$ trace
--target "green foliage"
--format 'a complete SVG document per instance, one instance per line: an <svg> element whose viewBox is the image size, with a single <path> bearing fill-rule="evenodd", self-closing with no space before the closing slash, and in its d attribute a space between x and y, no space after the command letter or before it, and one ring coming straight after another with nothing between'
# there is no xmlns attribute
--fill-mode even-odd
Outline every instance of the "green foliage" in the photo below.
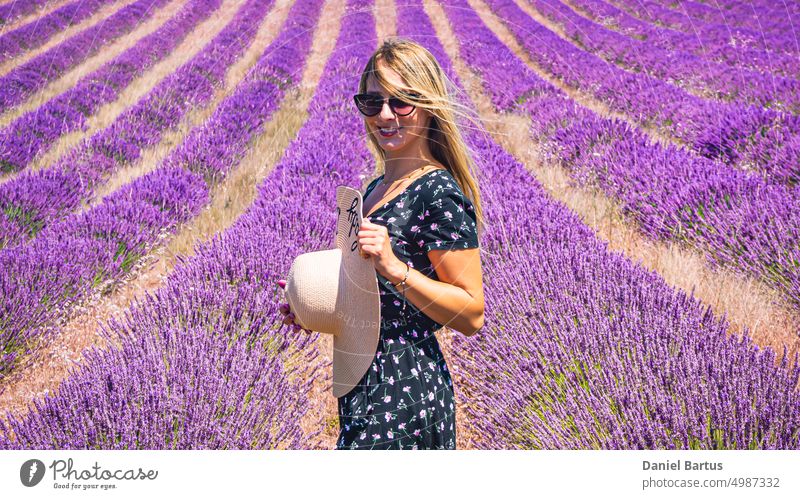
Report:
<svg viewBox="0 0 800 499"><path fill-rule="evenodd" d="M9 204L3 209L3 213L8 220L17 224L24 229L25 229L29 236L33 236L39 232L44 226L44 221L40 220L36 220L37 210L31 209L23 209L22 207Z"/></svg>

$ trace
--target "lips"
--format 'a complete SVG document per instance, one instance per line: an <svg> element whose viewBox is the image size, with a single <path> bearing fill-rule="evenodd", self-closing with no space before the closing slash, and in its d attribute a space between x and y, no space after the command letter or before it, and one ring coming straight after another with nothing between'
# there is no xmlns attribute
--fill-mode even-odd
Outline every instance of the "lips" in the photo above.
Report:
<svg viewBox="0 0 800 499"><path fill-rule="evenodd" d="M401 127L379 127L378 130L381 136L384 137L390 137L396 135Z"/></svg>

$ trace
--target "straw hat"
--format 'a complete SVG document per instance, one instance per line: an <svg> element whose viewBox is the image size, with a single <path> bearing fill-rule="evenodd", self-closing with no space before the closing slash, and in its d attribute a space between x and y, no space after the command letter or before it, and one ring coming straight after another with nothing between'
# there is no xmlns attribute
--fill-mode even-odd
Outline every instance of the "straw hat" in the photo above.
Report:
<svg viewBox="0 0 800 499"><path fill-rule="evenodd" d="M336 248L302 254L296 257L289 270L284 291L286 300L295 316L294 322L302 327L310 330L334 335L333 348L333 395L338 398L348 393L360 380L371 364L377 350L380 330L380 301L376 271L371 260L362 258L359 253L357 233L361 224L363 200L359 191L346 186L337 186L337 213Z"/></svg>

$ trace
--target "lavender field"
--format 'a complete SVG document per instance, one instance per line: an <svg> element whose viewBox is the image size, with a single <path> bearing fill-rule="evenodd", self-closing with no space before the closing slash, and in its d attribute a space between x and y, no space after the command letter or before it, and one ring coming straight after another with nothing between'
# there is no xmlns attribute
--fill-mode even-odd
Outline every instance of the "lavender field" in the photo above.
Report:
<svg viewBox="0 0 800 499"><path fill-rule="evenodd" d="M336 185L363 189L378 174L353 97L365 62L384 38L399 36L417 41L434 54L480 123L463 122L475 161L486 225L480 241L486 308L485 326L472 338L446 328L437 333L456 387L458 449L800 449L800 36L798 3L749 0L104 0L0 1L0 449L333 449L338 430L337 400L330 393L332 340L283 326L277 282L297 255L333 246Z"/></svg>

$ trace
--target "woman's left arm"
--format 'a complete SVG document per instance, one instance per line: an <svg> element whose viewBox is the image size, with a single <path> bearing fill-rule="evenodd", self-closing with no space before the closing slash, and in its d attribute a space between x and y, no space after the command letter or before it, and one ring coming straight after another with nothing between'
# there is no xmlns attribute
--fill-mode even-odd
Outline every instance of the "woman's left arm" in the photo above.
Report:
<svg viewBox="0 0 800 499"><path fill-rule="evenodd" d="M429 278L415 269L410 270L406 283L407 287L405 294L407 300L438 323L456 330L468 336L472 336L482 328L484 323L484 302L482 274L479 248L457 250L432 250L427 253L439 280ZM403 265L402 274L389 278L394 285L401 281L406 272ZM402 286L398 286L398 291L402 291Z"/></svg>
<svg viewBox="0 0 800 499"><path fill-rule="evenodd" d="M484 303L480 249L476 248L452 250L439 249L429 250L427 254L439 280L429 278L411 267L406 282L405 298L411 303L439 324L450 327L468 336L472 336L482 328L484 321ZM395 285L402 281L408 266L398 259L392 250L387 228L364 219L357 235L362 255L366 257L371 256L377 272ZM402 293L404 287L400 285L396 288Z"/></svg>

